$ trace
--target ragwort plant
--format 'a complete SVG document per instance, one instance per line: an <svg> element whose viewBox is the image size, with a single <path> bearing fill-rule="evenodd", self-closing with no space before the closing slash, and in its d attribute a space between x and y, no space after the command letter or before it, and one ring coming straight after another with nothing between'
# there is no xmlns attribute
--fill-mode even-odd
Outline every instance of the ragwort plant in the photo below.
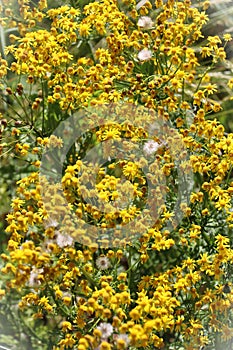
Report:
<svg viewBox="0 0 233 350"><path fill-rule="evenodd" d="M4 107L1 117L1 153L3 161L10 157L17 161L20 177L7 219L8 248L1 256L1 307L13 329L19 347L25 343L35 349L101 349L215 349L219 347L231 348L233 291L231 278L233 257L232 242L232 195L233 135L225 133L224 127L216 120L209 120L207 115L221 111L221 105L212 98L219 86L212 83L209 73L218 62L226 59L224 47L231 38L229 34L207 38L207 44L197 52L194 45L202 36L202 27L208 20L206 13L208 1L192 4L190 0L145 2L104 0L89 3L84 6L75 3L48 8L45 0L40 0L36 6L30 0L4 1L1 24L9 34L12 44L6 47L0 70L2 103ZM87 129L73 144L64 160L61 184L40 177L41 158L48 150L62 151L67 139L53 135L54 129L80 111L92 111ZM83 227L73 227L69 214L71 210L79 222L85 222L98 229L107 230L134 222L132 237L112 241L94 236L93 241ZM191 170L194 183L187 202L178 196L179 176L176 170L177 157L183 159L184 174ZM138 219L148 200L148 180L155 185L154 197L156 218L151 226ZM96 180L87 186L95 167L94 159L87 164L86 155L102 143L104 164L98 169ZM162 121L163 139L160 132L149 140L148 126L158 120ZM123 139L117 158L110 151L115 142ZM103 123L106 109L113 108L110 122ZM201 65L202 57L208 57L211 63L208 67ZM178 201L180 215L177 223L175 205ZM124 105L134 105L139 114L133 112ZM166 125L176 132L172 137L166 130ZM147 179L142 169L146 163L148 167ZM178 145L169 148L170 138ZM140 160L133 158L142 149ZM132 158L124 159L124 155L130 153ZM101 202L107 211L97 207ZM233 80L229 79L229 87L233 88Z"/></svg>

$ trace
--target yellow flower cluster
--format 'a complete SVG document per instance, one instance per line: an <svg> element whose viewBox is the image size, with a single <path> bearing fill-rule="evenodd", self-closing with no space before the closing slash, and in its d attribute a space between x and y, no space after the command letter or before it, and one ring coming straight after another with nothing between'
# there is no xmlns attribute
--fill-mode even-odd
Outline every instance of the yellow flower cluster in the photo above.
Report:
<svg viewBox="0 0 233 350"><path fill-rule="evenodd" d="M152 24L150 30L139 25L140 15L147 12L152 6L148 1L138 12L133 9L134 3L128 5L131 10L128 15L119 9L117 2L106 0L99 3L93 2L85 6L83 13L66 5L56 9L52 9L43 14L50 23L50 29L28 30L26 24L24 29L25 35L21 38L13 37L17 44L8 47L6 52L11 52L16 60L11 65L11 70L21 75L27 75L28 82L32 84L39 78L43 78L45 84L49 89L48 103L59 103L63 110L74 110L81 106L96 105L106 102L124 100L142 103L147 107L156 108L160 106L162 111L175 111L182 107L183 100L176 95L180 89L188 88L193 81L198 67L198 61L195 51L190 45L201 37L201 28L208 18L204 12L199 12L196 7L191 7L191 1L180 2L168 1L164 4L156 4L163 9ZM208 37L208 45L202 48L202 56L212 56L214 60L225 59L225 53L223 47L218 47L221 43L220 37ZM84 40L88 42L90 53L89 58L83 57L75 60L75 50L69 50ZM194 97L194 104L204 98L205 90L209 95L213 89L209 88L198 91ZM93 40L103 36L105 48L101 47L95 48ZM30 13L28 5L24 18L35 16L36 20L35 9ZM143 52L150 52L150 60L143 59ZM135 25L136 20L139 24Z"/></svg>
<svg viewBox="0 0 233 350"><path fill-rule="evenodd" d="M230 339L231 327L228 315L232 312L233 292L231 281L233 254L232 246L233 138L216 119L208 121L209 114L220 111L221 105L213 99L218 87L207 76L207 69L201 65L201 57L211 57L212 64L225 59L223 43L230 40L230 35L209 37L199 56L192 45L203 36L201 30L208 19L206 12L208 1L204 2L200 11L188 0L146 1L140 6L133 0L103 0L91 2L81 10L68 5L48 10L46 0L40 0L37 8L28 0L18 0L21 21L18 21L19 36L11 35L12 44L5 50L15 59L8 67L10 72L20 80L17 86L7 86L7 61L1 58L0 78L1 86L18 107L17 114L24 113L21 123L7 126L14 141L16 155L28 161L29 173L17 182L16 196L11 205L12 210L8 215L6 232L9 236L7 252L1 255L4 265L0 270L7 285L0 290L0 298L10 303L13 294L20 313L42 328L50 327L54 350L72 349L85 350L92 349L109 350L162 348L198 349L214 342L213 332L222 333L223 342ZM57 180L56 156L61 155L72 132L66 127L63 138L56 136L53 129L82 107L82 118L70 127L74 133L88 121L86 130L69 150L63 165L61 181ZM1 19L2 25L14 27L13 1L9 1L8 19ZM187 176L193 174L193 186L190 191ZM44 172L42 177L39 169L41 162ZM179 189L179 180L187 186ZM111 115L105 123L106 110ZM233 87L232 78L228 87ZM48 168L44 169L45 159ZM101 165L95 160L99 157Z"/></svg>

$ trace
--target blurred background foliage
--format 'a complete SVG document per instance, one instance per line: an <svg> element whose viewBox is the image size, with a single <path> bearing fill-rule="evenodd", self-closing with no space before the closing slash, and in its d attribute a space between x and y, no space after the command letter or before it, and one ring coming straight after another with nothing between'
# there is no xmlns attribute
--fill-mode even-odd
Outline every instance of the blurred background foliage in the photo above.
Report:
<svg viewBox="0 0 233 350"><path fill-rule="evenodd" d="M233 120L232 116L233 112L233 101L229 99L231 92L227 84L227 79L233 75L233 42L231 41L227 46L226 50L227 56L227 61L217 66L214 70L209 73L215 79L218 86L218 90L217 97L215 94L214 98L220 102L222 107L222 111L214 114L213 118L217 118L225 127L227 132L233 132ZM209 9L207 11L208 17L209 15L209 20L206 24L203 29L203 35L206 39L210 35L218 35L220 36L226 33L233 34L233 0L211 0ZM208 61L205 63L208 64Z"/></svg>

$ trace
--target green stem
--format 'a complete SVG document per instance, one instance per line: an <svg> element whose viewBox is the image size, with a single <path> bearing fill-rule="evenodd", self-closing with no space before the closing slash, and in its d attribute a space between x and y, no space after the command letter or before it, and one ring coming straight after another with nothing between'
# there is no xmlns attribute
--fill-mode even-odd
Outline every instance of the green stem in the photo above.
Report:
<svg viewBox="0 0 233 350"><path fill-rule="evenodd" d="M43 344L47 344L46 342L40 339L36 332L34 332L34 330L29 326L25 323L24 319L21 315L19 311L18 312L18 317L25 331L26 334L28 330L28 332L32 335L31 336L38 340Z"/></svg>
<svg viewBox="0 0 233 350"><path fill-rule="evenodd" d="M89 330L88 332L91 333L89 332L93 332L92 331L97 325L101 319L99 317L97 320L92 326Z"/></svg>
<svg viewBox="0 0 233 350"><path fill-rule="evenodd" d="M231 163L230 168L228 171L227 179L226 180L226 184L229 184L229 182L232 170L233 166L232 168L232 164Z"/></svg>
<svg viewBox="0 0 233 350"><path fill-rule="evenodd" d="M215 63L212 63L210 67L209 66L200 78L200 80L195 91L196 92L198 91L202 82L202 81L206 75L207 75L210 70L211 72L211 70L215 65Z"/></svg>
<svg viewBox="0 0 233 350"><path fill-rule="evenodd" d="M43 81L41 79L42 95L42 135L44 135L45 123L45 101L44 103L45 97L45 89Z"/></svg>
<svg viewBox="0 0 233 350"><path fill-rule="evenodd" d="M98 285L94 279L86 272L84 268L81 268L81 270L83 274L87 279L94 287L98 287Z"/></svg>

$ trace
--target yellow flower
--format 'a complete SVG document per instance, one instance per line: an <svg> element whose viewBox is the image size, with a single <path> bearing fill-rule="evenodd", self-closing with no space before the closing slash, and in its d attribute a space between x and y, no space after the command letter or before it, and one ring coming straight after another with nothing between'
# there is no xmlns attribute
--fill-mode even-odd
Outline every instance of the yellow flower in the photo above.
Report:
<svg viewBox="0 0 233 350"><path fill-rule="evenodd" d="M233 40L232 39L232 38L231 34L227 33L223 35L223 39L228 42L229 41Z"/></svg>
<svg viewBox="0 0 233 350"><path fill-rule="evenodd" d="M72 330L72 324L71 323L67 321L63 321L62 324L62 331L64 332L68 332L66 331Z"/></svg>
<svg viewBox="0 0 233 350"><path fill-rule="evenodd" d="M130 161L128 162L127 163L127 164L123 166L123 174L128 178L132 180L133 179L138 175L139 170L137 164L134 163Z"/></svg>
<svg viewBox="0 0 233 350"><path fill-rule="evenodd" d="M85 37L89 36L89 35L91 31L91 29L90 24L83 22L78 26L78 29L81 36Z"/></svg>

